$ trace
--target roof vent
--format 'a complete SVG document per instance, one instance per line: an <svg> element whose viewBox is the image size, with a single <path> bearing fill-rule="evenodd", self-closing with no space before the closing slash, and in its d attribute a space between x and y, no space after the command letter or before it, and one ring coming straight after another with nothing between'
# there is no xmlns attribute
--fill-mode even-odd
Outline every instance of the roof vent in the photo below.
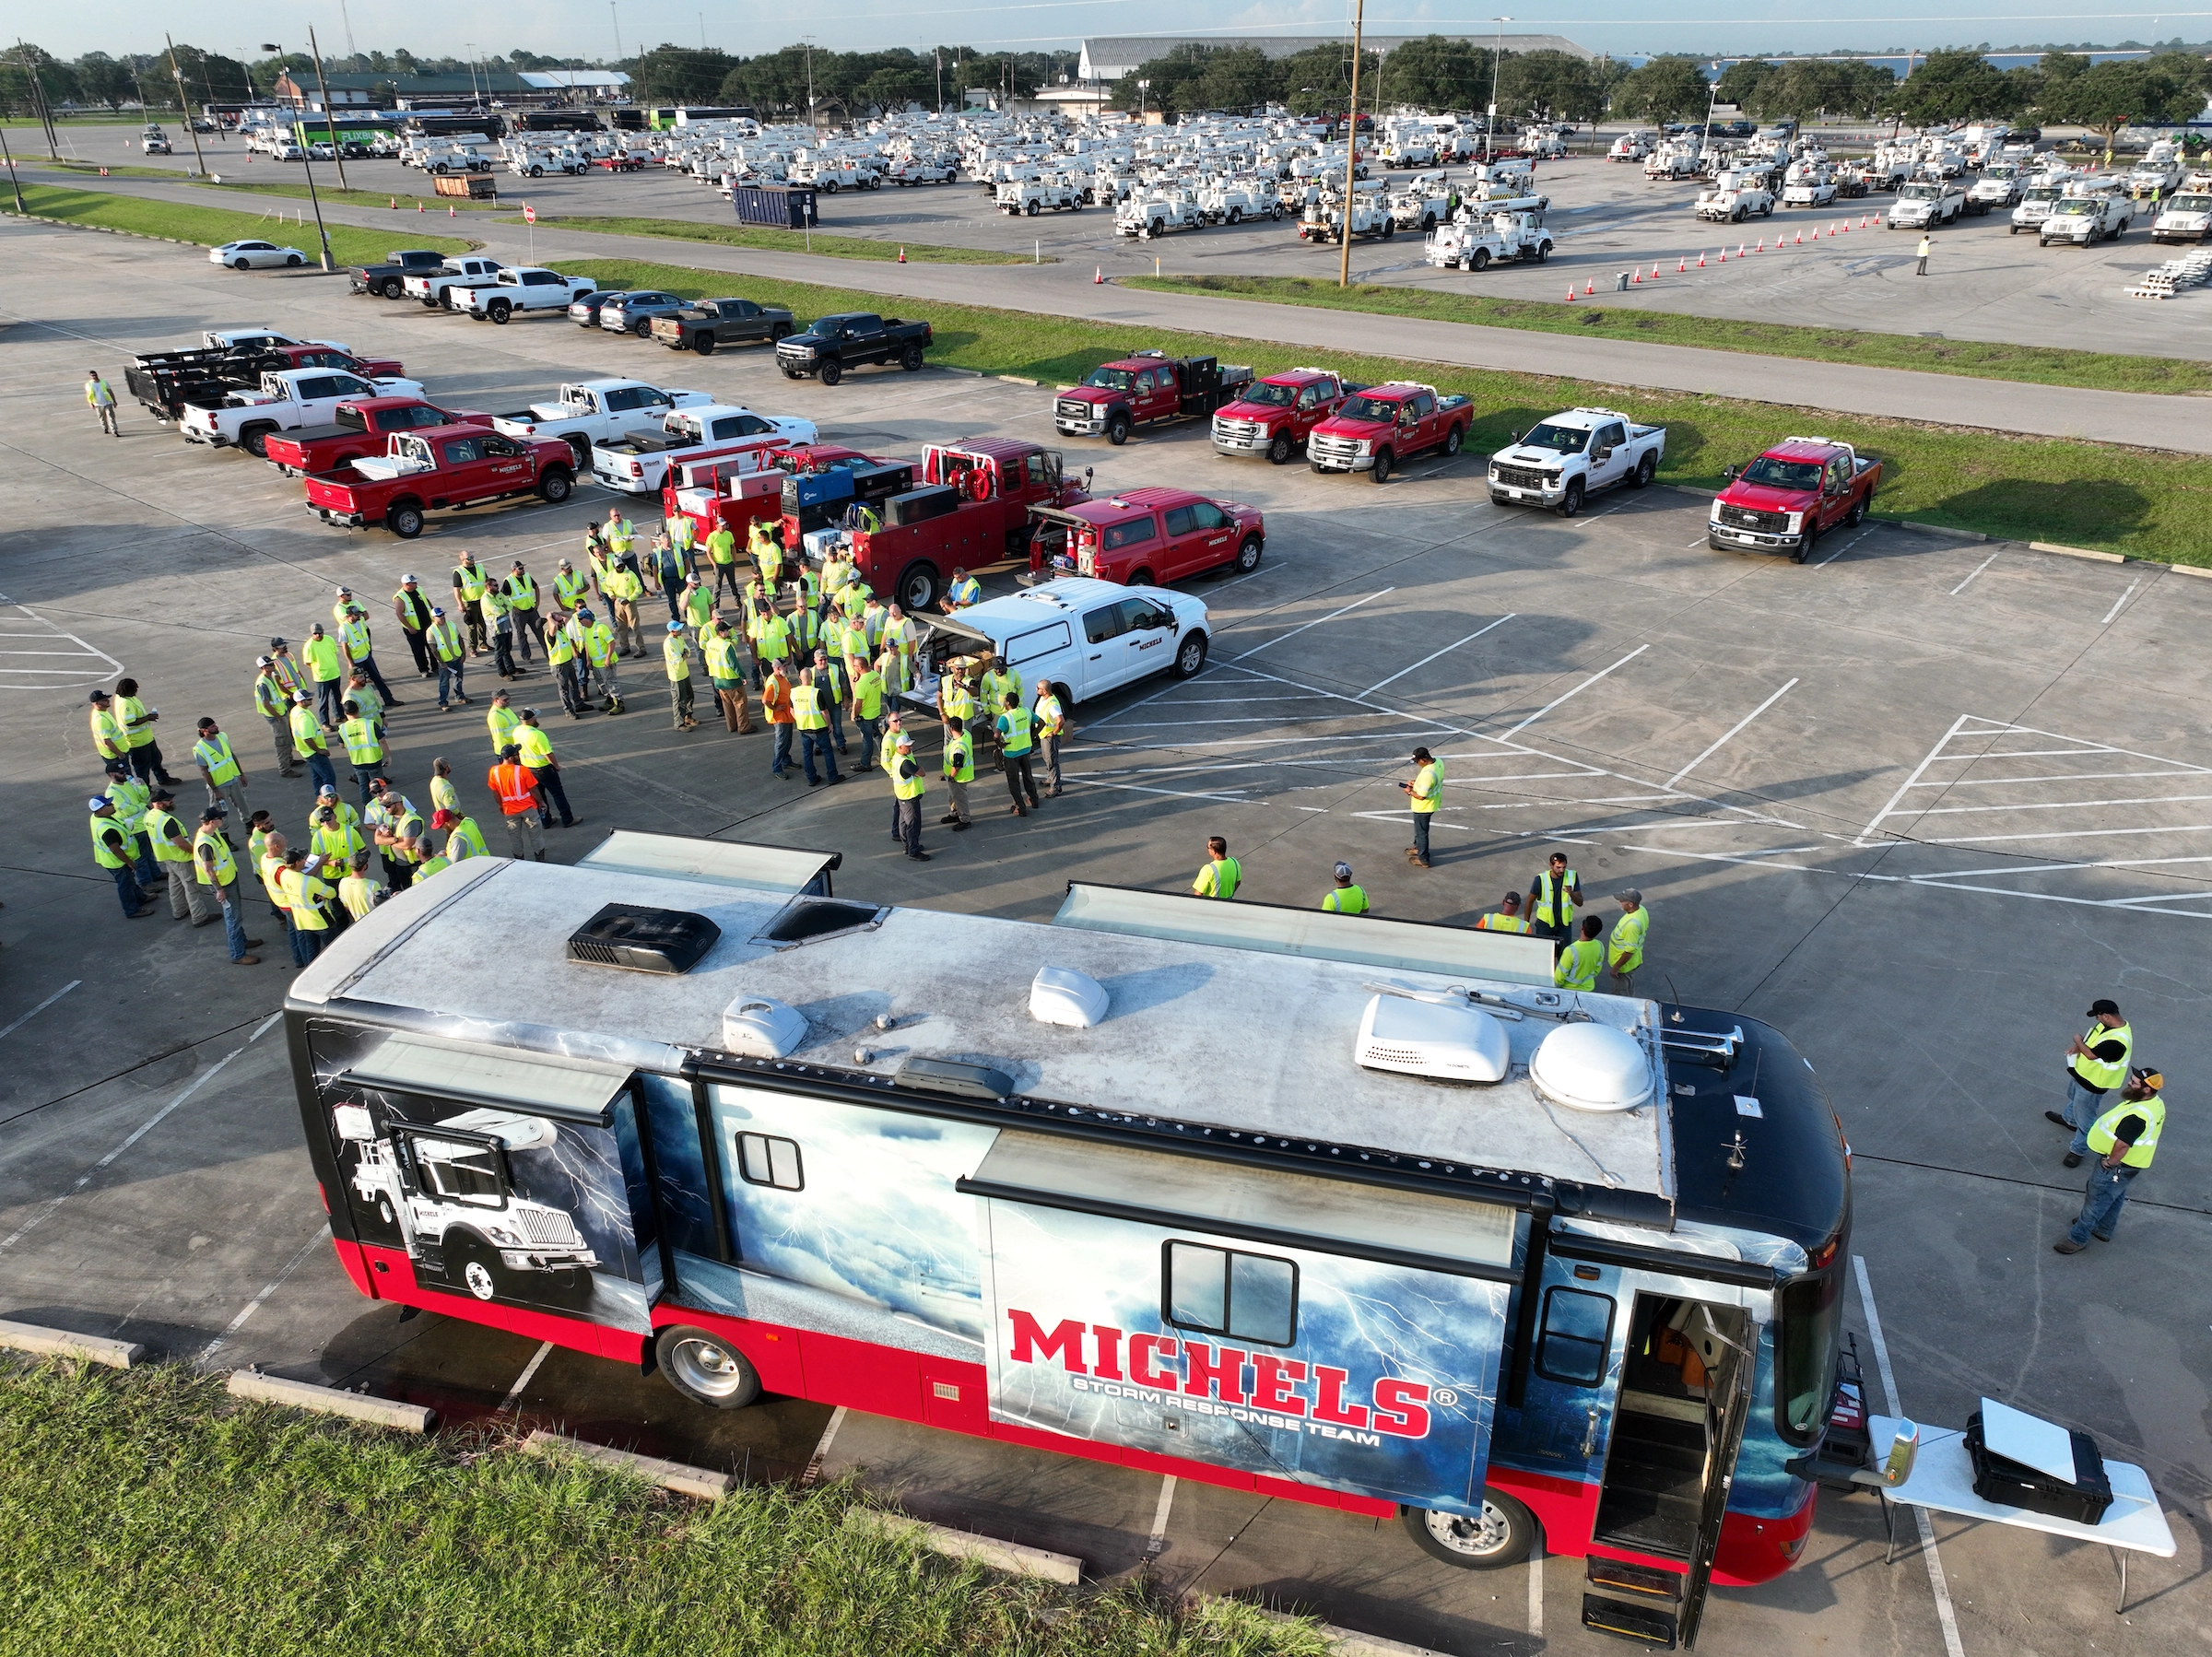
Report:
<svg viewBox="0 0 2212 1657"><path fill-rule="evenodd" d="M723 1020L724 1046L727 1052L747 1057L779 1059L787 1056L804 1043L809 1028L805 1016L787 1005L764 997L741 997L725 1010Z"/></svg>
<svg viewBox="0 0 2212 1657"><path fill-rule="evenodd" d="M1085 1029L1102 1022L1109 1008L1110 995L1103 986L1087 975L1074 970L1044 966L1038 970L1031 986L1029 1006L1031 1017L1041 1023Z"/></svg>
<svg viewBox="0 0 2212 1657"><path fill-rule="evenodd" d="M1390 994L1371 996L1362 1017L1355 1057L1362 1067L1441 1079L1488 1083L1502 1080L1510 1066L1510 1042L1502 1025L1488 1014L1473 1006L1446 1005Z"/></svg>
<svg viewBox="0 0 2212 1657"><path fill-rule="evenodd" d="M1004 1072L986 1065L915 1055L904 1059L894 1077L899 1085L964 1097L999 1100L1014 1094L1014 1079Z"/></svg>
<svg viewBox="0 0 2212 1657"><path fill-rule="evenodd" d="M698 913L609 902L567 940L569 959L653 973L683 974L706 955L721 935L718 925Z"/></svg>
<svg viewBox="0 0 2212 1657"><path fill-rule="evenodd" d="M1530 1064L1530 1079L1541 1096L1569 1108L1594 1112L1620 1112L1636 1109L1652 1099L1652 1064L1641 1044L1628 1032L1596 1022L1577 1022L1560 1026L1545 1038Z"/></svg>
<svg viewBox="0 0 2212 1657"><path fill-rule="evenodd" d="M782 911L759 936L767 942L788 945L811 942L875 925L884 911L876 906L830 899L799 899Z"/></svg>

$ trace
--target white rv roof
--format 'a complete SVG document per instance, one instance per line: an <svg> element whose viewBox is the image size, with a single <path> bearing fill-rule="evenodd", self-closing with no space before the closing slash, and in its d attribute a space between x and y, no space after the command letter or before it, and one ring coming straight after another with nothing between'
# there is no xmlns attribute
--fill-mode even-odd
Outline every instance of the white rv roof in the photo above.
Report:
<svg viewBox="0 0 2212 1657"><path fill-rule="evenodd" d="M1505 1171L1673 1199L1674 1183L1665 1073L1653 1003L1596 993L1566 998L1595 1021L1633 1034L1651 1057L1651 1103L1621 1113L1586 1113L1547 1101L1529 1086L1527 1063L1557 1018L1505 1020L1512 1065L1504 1081L1480 1087L1361 1068L1353 1054L1374 981L1417 989L1483 988L1526 1006L1541 993L1524 984L1159 937L912 909L882 909L877 924L789 946L757 941L788 903L811 900L622 869L470 860L390 900L340 936L293 982L291 1005L311 1013L334 1005L454 1040L517 1046L582 1061L673 1070L688 1050L723 1051L723 1015L740 996L785 1002L808 1018L807 1039L789 1060L886 1079L912 1057L983 1064L1012 1076L1016 1095L1324 1146L1385 1150L1453 1168ZM722 936L689 973L671 977L569 961L565 941L608 902L688 911L714 922ZM1029 1014L1031 980L1047 965L1086 973L1110 992L1109 1014L1088 1029L1043 1025Z"/></svg>

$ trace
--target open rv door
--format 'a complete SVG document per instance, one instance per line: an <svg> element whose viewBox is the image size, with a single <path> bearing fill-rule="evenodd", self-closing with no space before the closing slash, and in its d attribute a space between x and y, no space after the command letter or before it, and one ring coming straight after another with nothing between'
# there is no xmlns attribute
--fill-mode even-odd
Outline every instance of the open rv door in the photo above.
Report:
<svg viewBox="0 0 2212 1657"><path fill-rule="evenodd" d="M1679 1641L1686 1650L1694 1646L1710 1588L1711 1576L1734 1481L1734 1472L1753 1400L1758 1330L1743 1314L1700 1304L1697 1315L1721 1346L1708 1394L1708 1460L1697 1533L1679 1620Z"/></svg>
<svg viewBox="0 0 2212 1657"><path fill-rule="evenodd" d="M992 1420L1012 1427L1124 1447L1132 1465L1169 1457L1238 1470L1264 1491L1279 1480L1363 1498L1478 1517L1509 1308L1526 1224L1514 1208L1025 1132L1006 1131L959 1189L980 1201Z"/></svg>

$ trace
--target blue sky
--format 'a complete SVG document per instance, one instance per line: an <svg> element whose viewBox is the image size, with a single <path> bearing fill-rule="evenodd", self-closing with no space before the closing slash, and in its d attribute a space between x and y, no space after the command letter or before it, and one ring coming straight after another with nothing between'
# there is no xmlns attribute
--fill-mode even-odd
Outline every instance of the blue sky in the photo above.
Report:
<svg viewBox="0 0 2212 1657"><path fill-rule="evenodd" d="M431 14L348 0L352 40L363 50L502 53L511 49L598 57L627 52L665 41L692 45L706 42L748 55L790 42L805 28L821 46L843 50L942 42L1029 50L1077 44L1085 33L1211 32L1349 32L1349 0L1290 0L1265 6L1238 0L991 0L967 6L942 0L827 0L790 29L760 23L754 8L694 5L688 0L618 0L612 14L606 0L537 0L470 42L467 24L438 24ZM1514 19L1512 31L1560 33L1594 49L1626 53L1677 50L1733 53L2033 42L2212 38L2212 13L2097 12L2062 4L2029 9L1975 0L1951 0L1932 15L1920 15L1895 0L1829 0L1805 8L1813 16L1778 19L1768 6L1734 0L1571 0ZM47 49L70 57L89 50L159 51L161 24L171 21L181 39L233 54L253 52L262 41L301 41L312 23L326 52L345 52L348 24L338 1L224 0L172 20L159 18L138 0L80 0L60 13L43 14L27 32ZM1488 31L1494 13L1439 0L1370 0L1368 28L1384 33Z"/></svg>

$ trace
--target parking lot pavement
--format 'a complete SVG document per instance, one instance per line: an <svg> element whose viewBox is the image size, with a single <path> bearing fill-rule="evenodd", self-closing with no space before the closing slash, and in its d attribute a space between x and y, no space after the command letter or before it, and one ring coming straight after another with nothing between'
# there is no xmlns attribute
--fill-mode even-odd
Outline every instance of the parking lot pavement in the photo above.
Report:
<svg viewBox="0 0 2212 1657"><path fill-rule="evenodd" d="M2212 582L1873 526L1806 566L1708 548L1701 499L1660 489L1603 497L1574 522L1491 506L1474 461L1415 465L1388 486L1213 457L1201 431L1175 429L1119 449L1067 445L1103 489L1180 482L1263 506L1270 535L1257 572L1191 583L1212 610L1209 667L1076 709L1067 794L1027 820L990 816L927 866L884 849L878 784L809 793L767 777L766 738L673 733L648 693L623 718L552 723L582 828L547 838L566 861L617 826L842 849L840 890L875 899L1044 919L1070 877L1180 890L1211 832L1230 838L1254 900L1315 905L1342 856L1385 914L1466 923L1565 848L1594 906L1633 883L1654 915L1644 990L1772 1021L1819 1070L1856 1154L1855 1235L1908 1414L1957 1426L1983 1393L2096 1432L2109 1453L2149 1468L2183 1548L2130 1574L2140 1603L2114 1620L2106 1554L1986 1527L1936 1526L1964 1651L2193 1650L2212 1450L2203 1428L2212 1298L2200 1271L2212 1150L2189 1123L2190 1079L2206 1072L2207 678L2200 652ZM830 1412L788 1400L726 1416L687 1412L659 1381L428 1313L409 1318L354 1295L323 1242L277 1025L285 966L225 967L218 937L158 915L125 923L77 827L93 779L81 684L48 675L0 691L15 839L0 881L0 1314L117 1334L214 1369L245 1362L433 1403L455 1416L500 1412L688 1459L783 1473L813 1458ZM143 679L168 731L211 711L240 735L254 799L300 823L306 788L268 776L246 682L271 633L300 637L343 582L379 605L408 570L435 588L462 549L547 575L606 495L441 518L419 542L322 527L299 508L300 486L245 456L192 449L128 408L121 442L100 438L76 396L86 364L247 318L396 356L441 399L539 396L563 379L624 372L678 380L900 454L963 432L1044 433L1047 393L934 370L793 385L744 352L674 363L647 347L550 323L496 330L284 278L241 284L183 253L70 231L15 231L49 277L6 335L14 370L0 394L9 602ZM1047 1545L1206 1591L1254 1592L1405 1640L1534 1650L1527 1581L1439 1571L1389 1529L1180 1487L1153 1550L1160 1483L847 1416L824 1465L881 1469L933 1514ZM2044 1110L2083 1006L2108 993L2128 1009L2144 1059L2166 1067L2175 1122L2114 1243L2064 1261L2049 1251L2079 1197ZM1772 1585L1718 1595L1707 1648L1946 1649L1925 1567L1910 1550L1883 1569L1865 1498L1825 1498L1805 1567ZM480 817L491 811L481 704L444 717L402 676L393 773L412 792L442 753ZM1446 757L1434 871L1407 866L1401 781L1415 743ZM1577 1650L1578 1567L1543 1564L1544 1644Z"/></svg>

